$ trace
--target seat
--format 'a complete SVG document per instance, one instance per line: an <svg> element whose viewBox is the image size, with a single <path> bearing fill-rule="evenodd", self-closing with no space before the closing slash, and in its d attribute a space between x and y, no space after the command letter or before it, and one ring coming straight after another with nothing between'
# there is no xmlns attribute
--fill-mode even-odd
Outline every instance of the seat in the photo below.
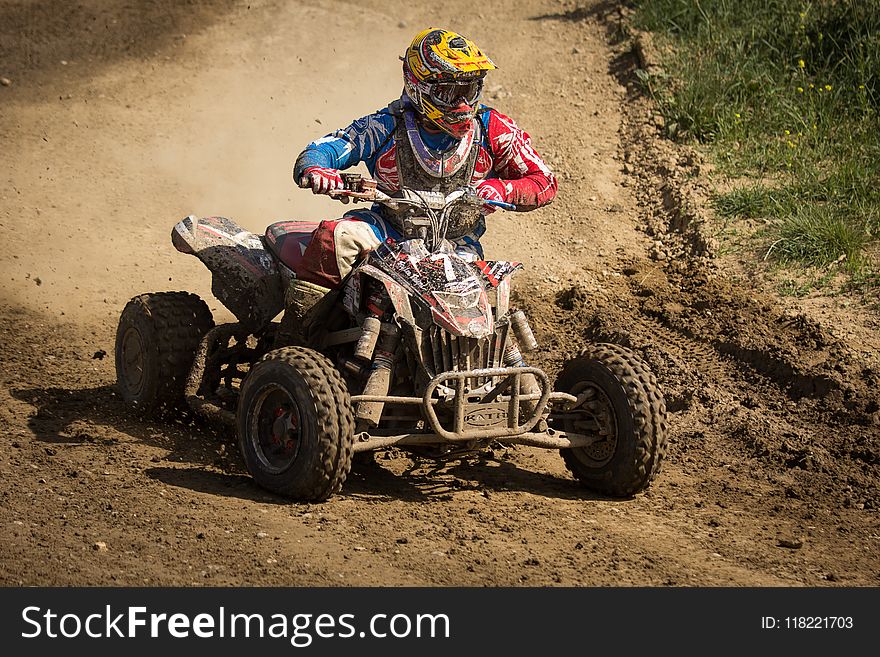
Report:
<svg viewBox="0 0 880 657"><path fill-rule="evenodd" d="M319 226L319 221L287 220L274 223L267 227L265 234L267 246L280 261L299 276L298 268L302 260L303 255L312 237L313 232Z"/></svg>

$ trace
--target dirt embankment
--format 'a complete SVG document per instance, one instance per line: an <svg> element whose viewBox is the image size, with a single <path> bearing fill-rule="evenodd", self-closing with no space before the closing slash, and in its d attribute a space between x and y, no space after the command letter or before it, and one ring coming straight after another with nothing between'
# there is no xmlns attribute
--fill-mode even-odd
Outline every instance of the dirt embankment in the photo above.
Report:
<svg viewBox="0 0 880 657"><path fill-rule="evenodd" d="M632 85L637 59L615 2L502 1L476 15L458 0L425 11L408 3L154 2L139 3L79 2L74 10L29 1L6 3L0 11L4 61L0 134L11 155L0 162L5 185L0 198L0 418L2 584L302 585L640 585L875 586L877 579L879 414L876 392L880 373L875 348L763 291L717 253L709 218L690 200L706 166L697 155L661 140L651 108ZM169 227L184 214L226 214L255 231L280 218L333 216L339 208L293 188L288 167L302 144L384 104L399 91L399 50L427 24L449 24L477 40L501 65L488 86L488 101L518 120L561 178L557 202L530 215L493 215L485 243L492 257L524 261L517 300L530 314L542 347L535 360L552 371L590 340L622 342L644 355L662 383L670 411L671 448L661 474L649 491L625 502L590 496L572 480L557 454L520 446L438 463L391 450L372 464L355 466L342 493L321 505L292 504L255 488L242 468L233 437L184 417L179 425L141 422L126 411L113 392L114 325L127 298L148 290L187 289L200 293L223 319L201 265L172 251Z"/></svg>

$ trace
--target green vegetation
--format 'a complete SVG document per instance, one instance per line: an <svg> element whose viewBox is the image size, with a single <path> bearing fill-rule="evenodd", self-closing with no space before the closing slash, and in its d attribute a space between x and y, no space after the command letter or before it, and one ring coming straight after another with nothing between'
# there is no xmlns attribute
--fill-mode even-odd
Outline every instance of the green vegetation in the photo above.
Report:
<svg viewBox="0 0 880 657"><path fill-rule="evenodd" d="M641 82L659 105L669 137L708 143L721 171L740 182L730 191L716 195L716 211L725 218L743 217L764 220L768 256L783 265L802 264L823 268L842 266L859 284L874 284L878 262L870 254L880 240L880 0L638 0L635 25L659 35L665 74L640 73Z"/></svg>

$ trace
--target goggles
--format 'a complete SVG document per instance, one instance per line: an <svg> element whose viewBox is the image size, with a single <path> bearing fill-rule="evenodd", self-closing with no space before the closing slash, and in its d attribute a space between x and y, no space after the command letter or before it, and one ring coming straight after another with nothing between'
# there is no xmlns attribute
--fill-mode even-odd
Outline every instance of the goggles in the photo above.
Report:
<svg viewBox="0 0 880 657"><path fill-rule="evenodd" d="M458 107L462 103L469 105L474 105L481 95L483 84L483 78L472 78L470 79L430 82L428 84L429 89L428 94L432 102L438 106L448 108Z"/></svg>

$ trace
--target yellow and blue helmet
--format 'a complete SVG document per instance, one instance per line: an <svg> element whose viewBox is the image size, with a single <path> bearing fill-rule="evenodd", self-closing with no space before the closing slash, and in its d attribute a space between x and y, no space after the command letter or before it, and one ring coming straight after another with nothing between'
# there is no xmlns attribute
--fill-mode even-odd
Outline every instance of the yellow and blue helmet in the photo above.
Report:
<svg viewBox="0 0 880 657"><path fill-rule="evenodd" d="M461 138L470 129L470 122L476 112L486 72L497 68L493 61L473 42L460 34L440 28L428 28L415 36L403 57L404 89L411 102L427 121L456 138Z"/></svg>

